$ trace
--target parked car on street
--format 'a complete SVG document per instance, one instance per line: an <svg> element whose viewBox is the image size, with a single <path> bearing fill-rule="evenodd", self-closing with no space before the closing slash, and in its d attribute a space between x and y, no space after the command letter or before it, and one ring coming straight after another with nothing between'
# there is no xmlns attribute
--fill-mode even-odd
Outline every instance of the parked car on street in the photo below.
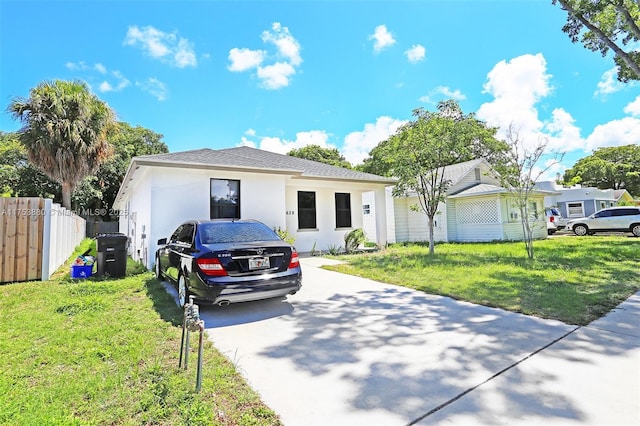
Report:
<svg viewBox="0 0 640 426"><path fill-rule="evenodd" d="M547 229L549 236L557 231L564 229L566 225L566 220L558 209L554 207L545 208L545 215L547 223Z"/></svg>
<svg viewBox="0 0 640 426"><path fill-rule="evenodd" d="M619 206L603 209L587 217L572 219L567 223L567 228L571 230L577 235L582 236L587 234L591 235L597 232L631 232L635 237L640 237L640 207Z"/></svg>
<svg viewBox="0 0 640 426"><path fill-rule="evenodd" d="M190 294L197 300L225 306L231 303L264 299L295 294L301 288L302 274L298 254L293 246L280 238L275 231L259 221L249 220L217 219L213 220L189 221L180 225L170 237L158 240L158 248L155 259L155 273L158 279L165 278L177 286L180 307L188 303Z"/></svg>

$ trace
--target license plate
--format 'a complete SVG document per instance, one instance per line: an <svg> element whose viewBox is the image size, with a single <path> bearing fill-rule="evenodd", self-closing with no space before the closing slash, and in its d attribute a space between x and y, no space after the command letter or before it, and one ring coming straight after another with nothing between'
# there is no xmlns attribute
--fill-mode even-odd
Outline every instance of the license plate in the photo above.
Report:
<svg viewBox="0 0 640 426"><path fill-rule="evenodd" d="M249 268L250 270L259 269L269 268L270 266L270 262L268 257L259 257L255 258L252 258L248 259Z"/></svg>

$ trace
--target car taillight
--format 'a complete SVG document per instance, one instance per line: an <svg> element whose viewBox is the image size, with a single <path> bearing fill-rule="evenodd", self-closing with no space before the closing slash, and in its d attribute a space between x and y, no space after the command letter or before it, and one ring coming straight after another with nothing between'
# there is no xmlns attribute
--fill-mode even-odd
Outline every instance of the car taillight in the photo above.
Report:
<svg viewBox="0 0 640 426"><path fill-rule="evenodd" d="M298 253L296 251L292 251L292 254L290 262L288 266L289 270L290 269L296 268L300 266Z"/></svg>
<svg viewBox="0 0 640 426"><path fill-rule="evenodd" d="M197 265L204 274L208 276L227 276L227 272L224 268L218 259L214 258L202 258L196 260Z"/></svg>
<svg viewBox="0 0 640 426"><path fill-rule="evenodd" d="M555 217L554 216L550 216L550 222L554 223L553 222L555 221Z"/></svg>

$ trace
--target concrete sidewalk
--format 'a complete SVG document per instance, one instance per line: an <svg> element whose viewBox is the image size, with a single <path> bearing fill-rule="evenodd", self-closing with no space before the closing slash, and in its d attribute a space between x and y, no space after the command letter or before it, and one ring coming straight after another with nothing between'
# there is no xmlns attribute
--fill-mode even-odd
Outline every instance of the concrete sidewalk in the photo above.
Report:
<svg viewBox="0 0 640 426"><path fill-rule="evenodd" d="M278 413L286 426L327 425L490 424L640 424L640 294L635 295L605 317L583 328L463 302L320 269L323 260L305 257L302 261L304 274L303 289L289 298L217 307L201 307L201 315L213 344L232 361L262 397L263 401Z"/></svg>

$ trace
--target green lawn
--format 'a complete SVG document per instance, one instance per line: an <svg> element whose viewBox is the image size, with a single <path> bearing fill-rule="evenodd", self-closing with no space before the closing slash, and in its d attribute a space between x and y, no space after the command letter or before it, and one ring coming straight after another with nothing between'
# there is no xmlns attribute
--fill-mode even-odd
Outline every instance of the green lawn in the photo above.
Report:
<svg viewBox="0 0 640 426"><path fill-rule="evenodd" d="M621 235L583 237L565 236L534 242L535 260L527 260L524 242L452 244L436 244L434 257L428 255L428 246L416 244L393 245L377 253L338 256L345 264L325 267L328 269L416 289L432 294L444 295L457 299L541 317L557 319L569 324L584 325L602 316L640 289L640 239Z"/></svg>
<svg viewBox="0 0 640 426"><path fill-rule="evenodd" d="M182 311L150 273L130 261L126 278L105 280L70 280L67 265L49 281L0 285L0 425L147 425L280 425L277 415L262 403L259 397L236 371L233 364L210 344L206 344L201 392L196 394L197 333L192 334L190 364L187 371L178 368L181 333ZM86 240L76 252L82 254L90 245L92 240Z"/></svg>

